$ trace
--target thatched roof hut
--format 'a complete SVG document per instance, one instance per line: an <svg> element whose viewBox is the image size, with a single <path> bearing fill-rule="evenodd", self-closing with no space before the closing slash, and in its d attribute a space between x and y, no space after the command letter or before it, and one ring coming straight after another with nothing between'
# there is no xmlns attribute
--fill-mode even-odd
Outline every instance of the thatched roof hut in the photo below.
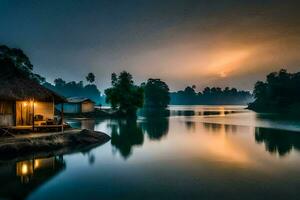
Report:
<svg viewBox="0 0 300 200"><path fill-rule="evenodd" d="M89 113L94 111L95 107L95 102L88 98L82 97L70 97L72 98L67 98L67 100L68 102L64 104L64 113L72 114ZM58 105L57 109L60 111L61 111L60 107Z"/></svg>
<svg viewBox="0 0 300 200"><path fill-rule="evenodd" d="M1 84L0 93L0 100L14 101L30 99L34 99L38 101L52 101L52 100L56 103L60 103L67 102L67 100L63 97L48 89L44 87L38 83L23 76L18 76L14 75L10 76L8 74L8 76L0 78L0 86Z"/></svg>
<svg viewBox="0 0 300 200"><path fill-rule="evenodd" d="M25 73L18 69L8 60L2 60L0 64L1 69L0 74L0 100L16 101L20 100L33 99L40 101L53 101L57 103L61 103L66 102L65 98L46 88L41 85L37 82L26 77Z"/></svg>
<svg viewBox="0 0 300 200"><path fill-rule="evenodd" d="M0 74L0 126L25 126L30 125L34 126L36 117L40 121L38 125L42 123L45 124L47 120L54 120L54 114L55 104L64 103L68 101L65 98L48 89L41 85L36 81L29 78L25 72L20 69L16 67L10 62L5 60L1 60L0 65L1 69Z"/></svg>

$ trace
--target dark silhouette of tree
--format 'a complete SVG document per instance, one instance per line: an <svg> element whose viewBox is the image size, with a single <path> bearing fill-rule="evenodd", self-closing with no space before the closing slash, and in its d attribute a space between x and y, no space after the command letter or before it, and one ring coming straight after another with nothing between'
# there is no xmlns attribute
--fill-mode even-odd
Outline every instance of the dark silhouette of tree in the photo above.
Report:
<svg viewBox="0 0 300 200"><path fill-rule="evenodd" d="M150 116L152 117L147 117L145 122L143 123L142 124L142 128L147 134L150 140L160 140L165 136L168 134L169 128L169 120L167 117L157 116L159 117Z"/></svg>
<svg viewBox="0 0 300 200"><path fill-rule="evenodd" d="M95 83L95 75L93 73L89 73L86 77L86 79L91 85L94 81Z"/></svg>
<svg viewBox="0 0 300 200"><path fill-rule="evenodd" d="M136 116L136 113L137 109L142 107L144 102L144 92L143 88L135 85L134 84L131 74L125 71L123 71L118 76L114 73L113 73L111 78L112 82L112 87L105 90L106 98L106 102L111 104L112 108L117 109L118 109L119 114L123 116Z"/></svg>
<svg viewBox="0 0 300 200"><path fill-rule="evenodd" d="M190 96L192 97L196 95L196 93L194 89L196 88L192 86L193 87L187 86L189 87L186 87L184 91L185 95Z"/></svg>
<svg viewBox="0 0 300 200"><path fill-rule="evenodd" d="M85 85L84 86L83 81L75 82L76 81L67 82L60 78L58 78L54 80L54 85L47 83L47 82L43 84L47 88L52 90L63 96L68 97L82 97L89 98L97 103L102 103L102 99L101 94L96 85L92 84Z"/></svg>
<svg viewBox="0 0 300 200"><path fill-rule="evenodd" d="M112 132L111 133L111 144L120 152L123 157L123 158L127 159L132 153L132 147L135 146L142 145L144 141L144 136L142 130L137 124L136 120L128 119L124 120L118 120L116 124L112 124L111 127Z"/></svg>
<svg viewBox="0 0 300 200"><path fill-rule="evenodd" d="M20 49L14 48L10 48L5 45L0 45L0 60L4 60L2 59L8 60L12 60L10 61L14 64L12 66L16 67L21 73L27 77L40 83L41 83L45 82L45 78L37 74L33 73L33 66L30 61L26 54ZM4 68L3 66L1 69L1 71L3 67Z"/></svg>
<svg viewBox="0 0 300 200"><path fill-rule="evenodd" d="M255 141L258 143L264 143L267 151L273 154L274 153L278 153L280 157L281 156L284 156L288 154L293 149L300 151L300 135L296 132L282 130L263 128L256 128L255 133Z"/></svg>
<svg viewBox="0 0 300 200"><path fill-rule="evenodd" d="M169 90L169 88L167 84L159 79L148 79L147 83L143 83L142 85L144 88L145 98L145 102L144 107L159 108L166 108L168 105L170 101Z"/></svg>
<svg viewBox="0 0 300 200"><path fill-rule="evenodd" d="M266 82L258 81L255 85L253 94L254 92L255 101L249 104L249 109L251 109L260 112L260 111L267 112L287 112L291 113L294 112L299 115L298 113L300 109L300 72L296 73L288 73L286 69L282 69L278 72L273 72L267 75Z"/></svg>

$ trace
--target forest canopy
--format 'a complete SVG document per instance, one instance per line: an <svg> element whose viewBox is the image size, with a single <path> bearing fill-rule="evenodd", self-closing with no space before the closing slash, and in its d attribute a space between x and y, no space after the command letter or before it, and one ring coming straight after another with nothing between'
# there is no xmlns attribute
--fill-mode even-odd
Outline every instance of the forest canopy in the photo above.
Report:
<svg viewBox="0 0 300 200"><path fill-rule="evenodd" d="M255 84L254 88L254 92L255 101L249 104L249 109L251 109L260 112L300 112L300 72L294 73L288 73L286 69L282 69L277 72L273 72L267 75L265 82L259 81Z"/></svg>

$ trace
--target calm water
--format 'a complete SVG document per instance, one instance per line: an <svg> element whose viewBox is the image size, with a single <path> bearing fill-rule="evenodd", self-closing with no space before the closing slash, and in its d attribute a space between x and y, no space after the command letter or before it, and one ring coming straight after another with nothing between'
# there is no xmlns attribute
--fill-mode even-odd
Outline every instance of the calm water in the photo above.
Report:
<svg viewBox="0 0 300 200"><path fill-rule="evenodd" d="M112 140L105 144L86 152L50 158L34 159L15 162L1 162L0 169L0 198L24 197L31 199L174 199L300 199L300 120L291 119L269 115L258 115L237 106L175 106L170 108L170 117L145 117L140 116L137 121L123 120L69 120L70 124L75 127L87 128L102 131L111 135Z"/></svg>

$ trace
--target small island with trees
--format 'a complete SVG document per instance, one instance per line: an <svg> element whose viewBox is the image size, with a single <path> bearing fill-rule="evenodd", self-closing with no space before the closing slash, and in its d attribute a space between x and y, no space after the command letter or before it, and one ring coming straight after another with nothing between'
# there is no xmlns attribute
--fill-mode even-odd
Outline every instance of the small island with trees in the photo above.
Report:
<svg viewBox="0 0 300 200"><path fill-rule="evenodd" d="M282 69L278 72L273 72L267 75L265 82L259 80L255 85L253 93L255 98L255 101L249 104L248 108L257 112L278 113L287 113L297 115L299 116L300 110L300 72L294 73L288 73L286 69Z"/></svg>

